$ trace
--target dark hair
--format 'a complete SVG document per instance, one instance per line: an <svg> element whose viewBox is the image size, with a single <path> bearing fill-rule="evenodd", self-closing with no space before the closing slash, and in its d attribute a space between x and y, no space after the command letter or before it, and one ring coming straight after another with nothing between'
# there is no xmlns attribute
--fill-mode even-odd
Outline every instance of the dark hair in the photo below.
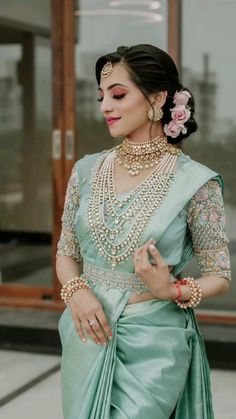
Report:
<svg viewBox="0 0 236 419"><path fill-rule="evenodd" d="M195 102L192 94L188 88L183 87L179 79L178 71L174 62L170 56L166 52L155 46L147 44L139 44L131 47L123 46L118 47L116 51L100 57L96 63L96 75L97 83L100 84L100 76L103 66L109 61L115 64L121 62L126 66L132 80L139 88L150 103L148 96L153 93L160 91L167 91L167 99L162 109L163 113L162 124L168 124L172 118L170 109L174 107L173 101L173 97L176 91L187 90L191 95L187 104L191 111L191 115L187 122L184 124L187 129L187 134L180 133L177 138L167 137L168 142L174 144L179 142L197 130L197 124L194 118Z"/></svg>

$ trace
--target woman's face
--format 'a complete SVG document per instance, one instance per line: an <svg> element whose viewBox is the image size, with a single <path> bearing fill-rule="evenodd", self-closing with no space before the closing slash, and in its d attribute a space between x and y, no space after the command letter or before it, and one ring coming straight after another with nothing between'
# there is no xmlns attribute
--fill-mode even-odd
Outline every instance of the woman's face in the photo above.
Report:
<svg viewBox="0 0 236 419"><path fill-rule="evenodd" d="M105 78L101 78L99 90L98 88L101 104L100 109L107 123L110 133L112 137L128 137L131 139L138 141L147 140L149 137L149 132L150 122L148 119L148 110L150 105L139 88L130 80L129 74L124 66L118 63L114 67L110 76Z"/></svg>

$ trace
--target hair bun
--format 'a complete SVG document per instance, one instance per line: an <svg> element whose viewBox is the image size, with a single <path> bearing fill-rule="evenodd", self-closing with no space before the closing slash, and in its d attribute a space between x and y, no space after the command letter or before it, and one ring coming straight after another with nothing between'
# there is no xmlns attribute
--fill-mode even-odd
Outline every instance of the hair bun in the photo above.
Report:
<svg viewBox="0 0 236 419"><path fill-rule="evenodd" d="M124 56L126 51L129 50L129 47L125 46L120 46L116 49L118 50L116 51L118 56L121 57L123 57Z"/></svg>

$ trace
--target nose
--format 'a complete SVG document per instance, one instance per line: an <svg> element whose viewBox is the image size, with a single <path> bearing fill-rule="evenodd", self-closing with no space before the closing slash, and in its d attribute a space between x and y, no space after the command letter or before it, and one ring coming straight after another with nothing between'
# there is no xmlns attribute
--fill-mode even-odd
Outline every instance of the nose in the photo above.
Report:
<svg viewBox="0 0 236 419"><path fill-rule="evenodd" d="M100 111L104 114L109 113L107 112L111 112L113 111L113 107L111 98L107 96L104 96L100 106Z"/></svg>

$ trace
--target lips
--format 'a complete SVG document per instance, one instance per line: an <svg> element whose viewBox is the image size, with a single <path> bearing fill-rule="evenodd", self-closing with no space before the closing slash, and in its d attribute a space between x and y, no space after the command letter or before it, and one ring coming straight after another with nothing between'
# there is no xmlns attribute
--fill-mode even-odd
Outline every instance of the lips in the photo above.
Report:
<svg viewBox="0 0 236 419"><path fill-rule="evenodd" d="M108 125L111 125L115 123L122 118L118 117L117 118L115 117L109 117L105 119L107 120L106 121Z"/></svg>

